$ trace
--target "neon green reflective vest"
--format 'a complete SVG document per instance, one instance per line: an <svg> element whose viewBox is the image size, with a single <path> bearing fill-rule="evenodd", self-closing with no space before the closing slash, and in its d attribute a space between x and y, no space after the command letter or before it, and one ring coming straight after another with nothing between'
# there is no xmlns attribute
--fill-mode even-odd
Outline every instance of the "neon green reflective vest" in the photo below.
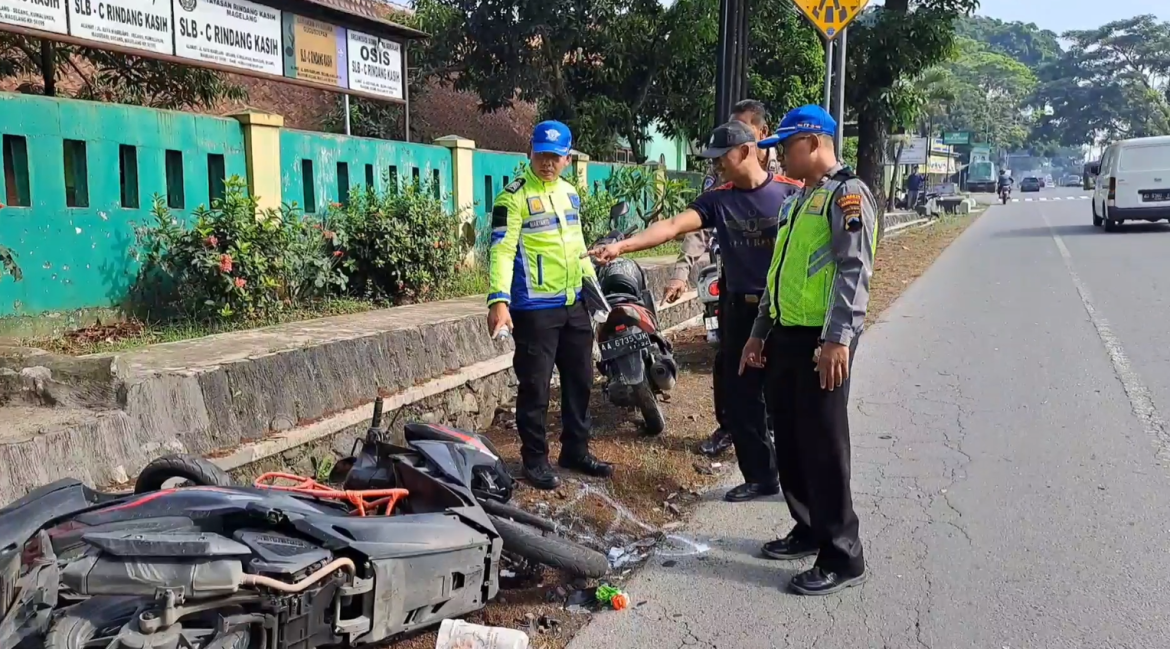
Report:
<svg viewBox="0 0 1170 649"><path fill-rule="evenodd" d="M771 318L783 326L824 327L837 273L837 265L832 248L832 231L830 216L835 194L845 184L835 177L817 187L805 198L799 194L785 204L767 279ZM876 251L878 228L874 228L873 246Z"/></svg>
<svg viewBox="0 0 1170 649"><path fill-rule="evenodd" d="M511 310L525 311L567 306L578 302L584 277L596 277L591 259L581 257L587 250L580 223L580 197L572 184L561 178L551 182L542 181L526 164L524 174L511 183L496 197L492 212L491 255L488 303L506 302Z"/></svg>

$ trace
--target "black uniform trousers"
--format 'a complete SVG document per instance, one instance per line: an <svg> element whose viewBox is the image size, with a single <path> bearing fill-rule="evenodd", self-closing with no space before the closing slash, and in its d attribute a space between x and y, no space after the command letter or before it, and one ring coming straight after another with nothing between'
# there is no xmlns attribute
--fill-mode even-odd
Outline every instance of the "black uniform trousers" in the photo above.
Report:
<svg viewBox="0 0 1170 649"><path fill-rule="evenodd" d="M719 427L725 431L731 431L727 422L724 409L724 400L722 395L723 387L723 374L722 357L724 353L723 349L726 343L722 338L716 348L712 371L712 381L714 406L716 419Z"/></svg>
<svg viewBox="0 0 1170 649"><path fill-rule="evenodd" d="M853 507L850 484L851 456L848 410L849 379L832 391L821 389L814 359L821 332L821 328L775 326L768 340L766 355L768 405L774 416L775 448L781 486L791 514L796 523L794 534L810 536L820 547L816 565L839 574L854 576L864 571L864 557L859 535L859 522ZM856 336L850 347L849 364L851 368L858 341Z"/></svg>
<svg viewBox="0 0 1170 649"><path fill-rule="evenodd" d="M587 309L579 300L571 306L527 311L512 311L515 347L513 366L518 382L516 405L516 423L522 445L521 454L525 466L534 467L548 460L546 421L550 395L550 383L554 366L559 370L561 382L562 424L562 457L577 458L587 453L591 426L589 402L593 379L593 328Z"/></svg>
<svg viewBox="0 0 1170 649"><path fill-rule="evenodd" d="M739 466L745 482L771 486L778 482L775 454L769 429L767 407L764 397L765 372L759 369L746 367L743 375L739 375L739 363L743 349L750 337L751 329L758 310L758 299L750 300L753 296L726 292L720 295L720 351L718 360L722 374L715 379L716 389L720 394L723 413L723 424L731 434Z"/></svg>

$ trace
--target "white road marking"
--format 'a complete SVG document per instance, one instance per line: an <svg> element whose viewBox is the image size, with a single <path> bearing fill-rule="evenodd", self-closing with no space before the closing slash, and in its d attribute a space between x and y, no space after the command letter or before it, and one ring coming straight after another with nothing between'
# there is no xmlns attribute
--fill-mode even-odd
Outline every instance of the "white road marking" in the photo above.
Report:
<svg viewBox="0 0 1170 649"><path fill-rule="evenodd" d="M1012 198L1010 202L1032 202L1037 201L1041 202L1067 200L1089 200L1092 196L1084 195L1086 196L1042 197L1034 198L1030 197L1026 198Z"/></svg>
<svg viewBox="0 0 1170 649"><path fill-rule="evenodd" d="M1087 286L1080 278L1074 267L1071 255L1062 238L1053 227L1042 211L1041 216L1047 226L1085 309L1112 363L1115 373L1128 397L1132 410L1155 445L1157 461L1170 461L1170 431L1153 402L1150 391L1133 369L1120 341L1114 333L1105 317L1097 311Z"/></svg>

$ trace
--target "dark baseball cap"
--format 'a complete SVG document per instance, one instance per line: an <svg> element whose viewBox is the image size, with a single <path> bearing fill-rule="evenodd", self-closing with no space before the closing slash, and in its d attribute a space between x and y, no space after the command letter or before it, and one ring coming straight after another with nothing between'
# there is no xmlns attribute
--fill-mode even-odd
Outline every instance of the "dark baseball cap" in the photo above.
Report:
<svg viewBox="0 0 1170 649"><path fill-rule="evenodd" d="M709 146L699 156L703 158L719 158L731 150L739 146L756 143L756 136L750 126L742 122L733 120L717 127L712 133Z"/></svg>

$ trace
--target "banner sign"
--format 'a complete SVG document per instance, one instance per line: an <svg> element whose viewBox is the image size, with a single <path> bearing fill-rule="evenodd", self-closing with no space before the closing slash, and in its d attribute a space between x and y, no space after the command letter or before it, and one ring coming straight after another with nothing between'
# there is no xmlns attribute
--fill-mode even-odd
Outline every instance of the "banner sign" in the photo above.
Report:
<svg viewBox="0 0 1170 649"><path fill-rule="evenodd" d="M349 77L349 88L389 98L404 100L402 52L400 43L348 29L348 52L350 60Z"/></svg>
<svg viewBox="0 0 1170 649"><path fill-rule="evenodd" d="M283 76L284 60L282 49L282 20L280 11L243 0L173 0L177 28L175 38L175 56Z"/></svg>
<svg viewBox="0 0 1170 649"><path fill-rule="evenodd" d="M187 59L195 66L236 69L253 76L280 77L396 101L405 101L404 51L401 42L363 33L246 0L0 0L0 32L6 24L52 34L69 35L100 49L104 44L128 53L141 52L141 56L164 55Z"/></svg>
<svg viewBox="0 0 1170 649"><path fill-rule="evenodd" d="M137 49L166 54L173 54L173 34L170 0L72 0L69 34L75 37Z"/></svg>
<svg viewBox="0 0 1170 649"><path fill-rule="evenodd" d="M284 73L287 77L317 82L348 89L347 30L324 22L303 17L285 12L284 17Z"/></svg>
<svg viewBox="0 0 1170 649"><path fill-rule="evenodd" d="M6 23L61 34L68 34L66 0L0 0L0 23Z"/></svg>

